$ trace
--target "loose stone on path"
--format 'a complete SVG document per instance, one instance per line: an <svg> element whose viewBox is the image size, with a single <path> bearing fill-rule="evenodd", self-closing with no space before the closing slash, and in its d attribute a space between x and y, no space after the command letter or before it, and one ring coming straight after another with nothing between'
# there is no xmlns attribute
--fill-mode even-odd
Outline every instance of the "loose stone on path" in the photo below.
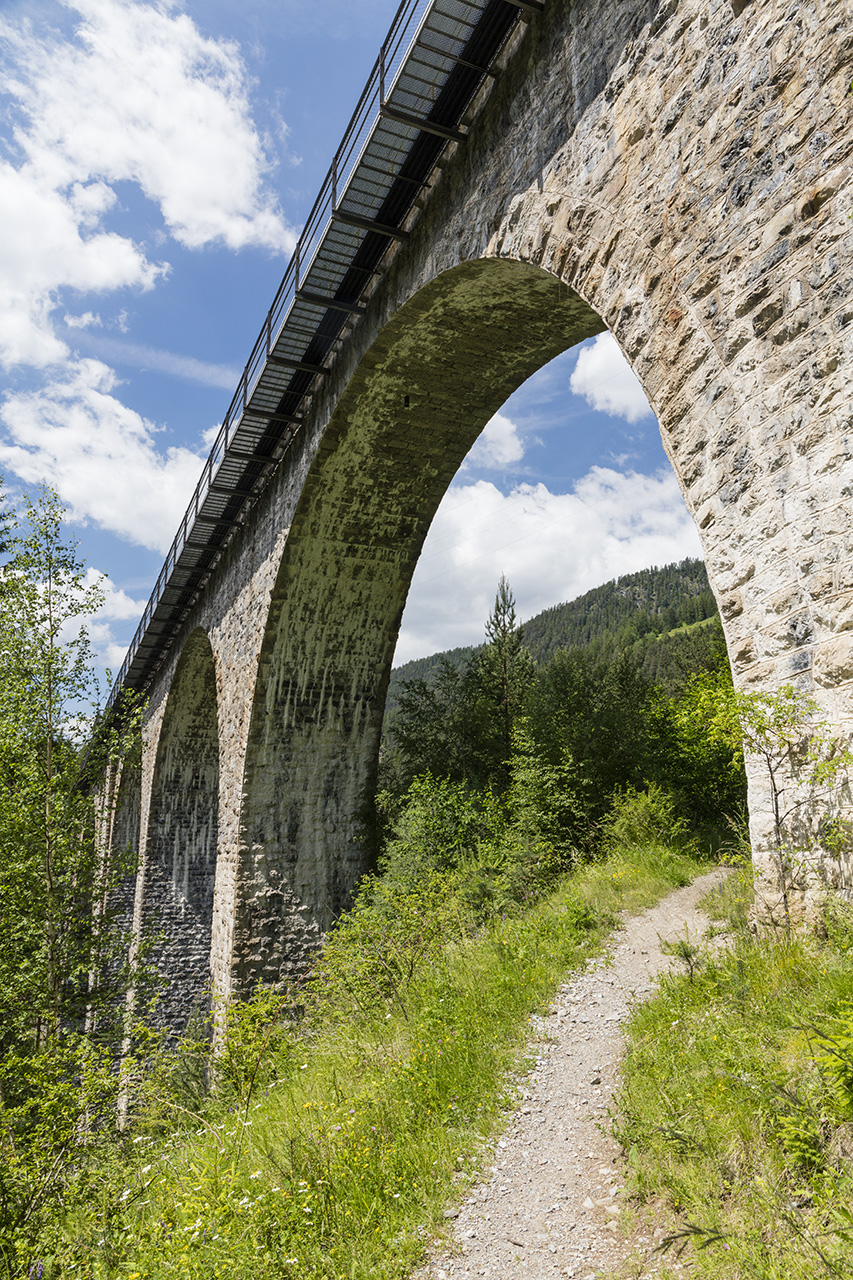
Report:
<svg viewBox="0 0 853 1280"><path fill-rule="evenodd" d="M658 1275L664 1260L654 1251L663 1231L639 1227L628 1234L621 1218L624 1195L620 1147L610 1134L609 1115L625 1043L620 1027L633 1005L653 991L657 975L677 962L661 952L660 944L685 935L699 941L710 923L695 905L725 874L715 870L667 896L657 906L629 920L612 937L609 953L594 960L561 987L547 1016L530 1019L536 1035L529 1049L536 1064L521 1086L519 1105L505 1133L495 1144L487 1180L472 1188L462 1204L447 1211L453 1225L444 1244L412 1280L461 1280L466 1277L590 1280L631 1260L641 1269L630 1272L635 1278ZM682 1269L674 1259L666 1258L670 1272Z"/></svg>

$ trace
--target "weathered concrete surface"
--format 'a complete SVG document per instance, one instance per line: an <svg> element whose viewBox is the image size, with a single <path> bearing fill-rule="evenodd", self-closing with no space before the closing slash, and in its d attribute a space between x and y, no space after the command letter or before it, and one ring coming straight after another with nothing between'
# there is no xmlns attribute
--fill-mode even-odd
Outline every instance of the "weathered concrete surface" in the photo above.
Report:
<svg viewBox="0 0 853 1280"><path fill-rule="evenodd" d="M472 108L468 143L451 147L403 245L393 250L364 317L354 325L304 429L231 545L154 680L141 793L148 852L136 897L141 922L162 825L154 798L173 784L159 776L178 750L184 688L176 676L186 640L200 627L211 643L219 740L218 849L212 911L211 977L223 995L296 968L346 900L363 865L355 818L373 775L388 670L414 564L437 503L479 430L513 390L549 358L607 325L615 335L658 414L665 446L699 528L737 680L744 689L772 689L789 679L812 692L832 724L849 735L853 713L853 409L853 124L847 88L853 73L853 29L847 0L752 0L735 15L730 0L550 0L505 58L505 69ZM761 895L770 903L777 891L769 844L769 798L759 770L751 769L750 808ZM814 850L802 882L812 900L825 879L850 891L853 863ZM168 752L159 748L172 714Z"/></svg>

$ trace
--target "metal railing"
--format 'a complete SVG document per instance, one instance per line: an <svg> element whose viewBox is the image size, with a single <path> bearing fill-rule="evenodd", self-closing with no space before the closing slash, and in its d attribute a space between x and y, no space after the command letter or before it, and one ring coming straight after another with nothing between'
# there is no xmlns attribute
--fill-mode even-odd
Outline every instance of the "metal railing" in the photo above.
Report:
<svg viewBox="0 0 853 1280"><path fill-rule="evenodd" d="M372 229L388 241L372 255L379 260L393 241L388 228L375 219L401 181L415 188L404 210L403 222L426 179L403 177L403 171L422 133L439 137L433 163L450 140L462 137L457 121L441 123L433 119L445 91L452 87L463 109L491 70L491 65L524 10L540 11L539 0L403 0L398 10L303 229L153 589L110 696L111 704L123 686L144 687L171 637L236 524L233 507L242 508L267 481L270 459L254 452L267 423L291 423L291 434L284 433L284 449L300 423L299 408L312 391L347 321L360 312L357 297L340 299L336 293L351 272ZM259 462L249 479L251 492L233 479L244 467L231 466L217 492L213 488L232 456ZM488 61L466 56L486 26L490 29L479 41L490 49ZM320 364L313 364L304 354L312 347L312 326L324 353ZM323 321L331 312L338 314L338 331ZM467 78L459 90L450 80L461 71ZM361 292L374 272L365 268ZM285 397L289 397L287 413L277 411ZM302 374L300 386L294 386L294 374ZM149 635L155 620L162 629ZM168 604L170 590L180 598Z"/></svg>

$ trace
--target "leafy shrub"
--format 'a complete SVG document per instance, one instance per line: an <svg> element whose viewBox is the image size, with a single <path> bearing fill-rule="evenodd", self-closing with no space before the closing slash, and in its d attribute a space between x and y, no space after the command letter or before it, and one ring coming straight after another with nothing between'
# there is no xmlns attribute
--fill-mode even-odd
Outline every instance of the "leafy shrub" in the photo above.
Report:
<svg viewBox="0 0 853 1280"><path fill-rule="evenodd" d="M678 814L673 796L655 782L650 782L643 792L631 787L616 792L610 812L602 825L602 842L605 848L612 850L648 846L668 846L683 848L690 844L686 820Z"/></svg>
<svg viewBox="0 0 853 1280"><path fill-rule="evenodd" d="M455 782L426 773L414 779L407 792L378 867L383 878L397 882L411 882L434 871L446 871L456 867L476 853L480 841L492 837L500 829L503 819L499 806L490 793L476 793L465 783Z"/></svg>

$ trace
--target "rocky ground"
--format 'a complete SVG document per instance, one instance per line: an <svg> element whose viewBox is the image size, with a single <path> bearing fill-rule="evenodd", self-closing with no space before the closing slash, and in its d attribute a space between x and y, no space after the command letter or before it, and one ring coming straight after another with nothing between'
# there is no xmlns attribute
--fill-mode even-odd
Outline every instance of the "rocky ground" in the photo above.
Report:
<svg viewBox="0 0 853 1280"><path fill-rule="evenodd" d="M535 1019L530 1054L536 1065L521 1083L520 1103L505 1134L496 1142L486 1181L473 1187L461 1205L448 1210L450 1231L414 1280L459 1280L463 1277L539 1280L564 1277L588 1280L613 1273L638 1279L657 1275L663 1266L678 1274L678 1260L655 1251L665 1227L638 1221L625 1210L621 1148L610 1134L609 1115L624 1045L620 1027L632 1005L654 991L656 975L676 962L659 945L689 933L691 940L699 941L709 924L696 902L722 879L717 870L670 894L655 907L626 921L613 936L608 951L561 987L547 1017Z"/></svg>

